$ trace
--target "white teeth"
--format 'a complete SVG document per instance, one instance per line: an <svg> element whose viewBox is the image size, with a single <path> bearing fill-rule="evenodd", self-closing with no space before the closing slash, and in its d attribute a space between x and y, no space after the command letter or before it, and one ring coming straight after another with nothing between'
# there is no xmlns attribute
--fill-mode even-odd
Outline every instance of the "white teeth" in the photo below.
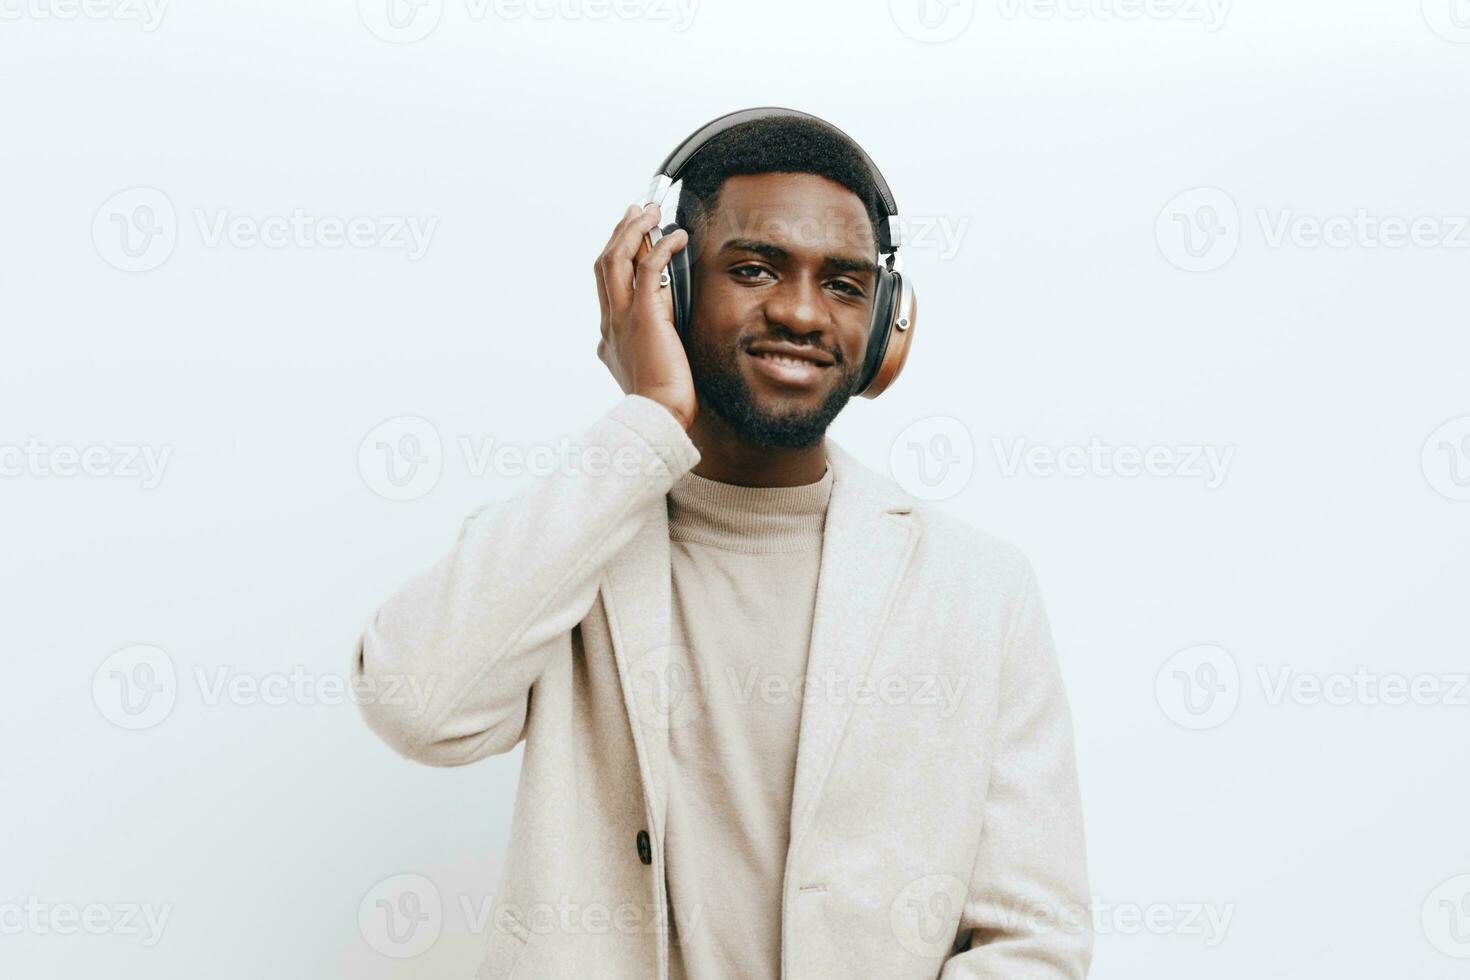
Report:
<svg viewBox="0 0 1470 980"><path fill-rule="evenodd" d="M772 353L760 353L760 357L781 363L797 365L811 365L816 366L814 362L803 359Z"/></svg>

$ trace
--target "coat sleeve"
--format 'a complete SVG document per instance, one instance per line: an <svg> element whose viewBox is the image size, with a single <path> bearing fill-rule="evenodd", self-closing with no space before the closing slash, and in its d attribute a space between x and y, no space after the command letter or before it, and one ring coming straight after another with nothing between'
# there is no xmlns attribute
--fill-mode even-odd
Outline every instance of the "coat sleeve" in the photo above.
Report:
<svg viewBox="0 0 1470 980"><path fill-rule="evenodd" d="M701 456L681 424L662 404L641 395L627 395L580 435L567 456L573 463L536 477L515 496L473 511L465 520L456 543L437 562L407 583L377 609L360 637L354 661L354 681L366 695L358 699L368 726L401 755L434 766L460 765L510 750L521 739L530 691L551 657L593 607L605 564L632 540L642 523L681 475L693 468Z"/></svg>
<svg viewBox="0 0 1470 980"><path fill-rule="evenodd" d="M1091 963L1093 932L1087 877L1083 825L1070 714L1045 610L1032 568L1023 560L1023 577L1008 633L1001 670L995 753L987 794L979 848L959 926L963 947L946 961L939 980L1083 980Z"/></svg>

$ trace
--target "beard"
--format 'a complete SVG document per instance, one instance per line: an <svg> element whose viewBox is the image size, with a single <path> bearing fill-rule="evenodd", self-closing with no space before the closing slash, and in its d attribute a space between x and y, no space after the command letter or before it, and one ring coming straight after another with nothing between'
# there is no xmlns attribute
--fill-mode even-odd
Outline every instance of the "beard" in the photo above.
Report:
<svg viewBox="0 0 1470 980"><path fill-rule="evenodd" d="M838 380L821 404L810 410L800 409L777 411L764 408L758 403L741 370L740 359L745 355L741 345L715 346L702 340L697 330L691 330L686 348L700 409L708 407L728 423L733 430L754 445L780 449L807 449L817 444L855 392L863 363L846 361L839 351L831 351L836 362L832 368L839 372Z"/></svg>

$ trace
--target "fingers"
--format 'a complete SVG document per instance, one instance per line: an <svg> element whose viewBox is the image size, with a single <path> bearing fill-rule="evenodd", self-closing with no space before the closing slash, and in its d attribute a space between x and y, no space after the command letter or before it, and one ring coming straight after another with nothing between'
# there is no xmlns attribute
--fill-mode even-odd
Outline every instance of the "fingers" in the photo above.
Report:
<svg viewBox="0 0 1470 980"><path fill-rule="evenodd" d="M649 278L657 279L659 274L669 263L675 253L687 244L688 235L682 228L663 237L639 259L636 265L636 274L639 281Z"/></svg>
<svg viewBox="0 0 1470 980"><path fill-rule="evenodd" d="M625 210L619 220L615 225L612 233L603 248L602 253L609 251L628 222L638 215L641 209L638 204L630 204Z"/></svg>
<svg viewBox="0 0 1470 980"><path fill-rule="evenodd" d="M609 299L601 271L600 257L594 264L594 274L598 295L601 314L601 330L604 338L608 331L610 315Z"/></svg>
<svg viewBox="0 0 1470 980"><path fill-rule="evenodd" d="M612 233L598 256L597 263L600 269L603 258L610 253L627 227L628 223L638 216L641 209L637 204L629 205L615 225Z"/></svg>
<svg viewBox="0 0 1470 980"><path fill-rule="evenodd" d="M635 204L628 206L615 226L612 234L602 250L594 261L594 274L603 316L603 327L605 332L609 311L609 300L604 271L604 258L628 222L639 213L639 207Z"/></svg>
<svg viewBox="0 0 1470 980"><path fill-rule="evenodd" d="M632 299L633 289L633 259L644 237L660 221L660 210L657 205L650 205L622 221L599 260L602 283L613 311L625 310Z"/></svg>
<svg viewBox="0 0 1470 980"><path fill-rule="evenodd" d="M672 301L667 292L661 285L661 275L669 264L674 254L688 244L688 233L683 229L677 229L670 234L665 236L638 261L635 291L633 302L638 309L646 315L659 318L672 316Z"/></svg>

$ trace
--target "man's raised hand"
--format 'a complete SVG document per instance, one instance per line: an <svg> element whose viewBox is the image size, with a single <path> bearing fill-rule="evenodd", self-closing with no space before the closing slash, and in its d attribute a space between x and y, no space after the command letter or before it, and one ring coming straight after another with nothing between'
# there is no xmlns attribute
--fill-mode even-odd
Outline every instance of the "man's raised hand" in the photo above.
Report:
<svg viewBox="0 0 1470 980"><path fill-rule="evenodd" d="M625 393L638 394L662 403L688 431L698 410L690 366L674 324L671 290L660 286L660 276L676 252L687 245L688 235L682 228L664 236L640 257L639 253L648 232L660 222L660 208L652 203L645 207L629 206L594 265L601 310L601 338L596 352Z"/></svg>

